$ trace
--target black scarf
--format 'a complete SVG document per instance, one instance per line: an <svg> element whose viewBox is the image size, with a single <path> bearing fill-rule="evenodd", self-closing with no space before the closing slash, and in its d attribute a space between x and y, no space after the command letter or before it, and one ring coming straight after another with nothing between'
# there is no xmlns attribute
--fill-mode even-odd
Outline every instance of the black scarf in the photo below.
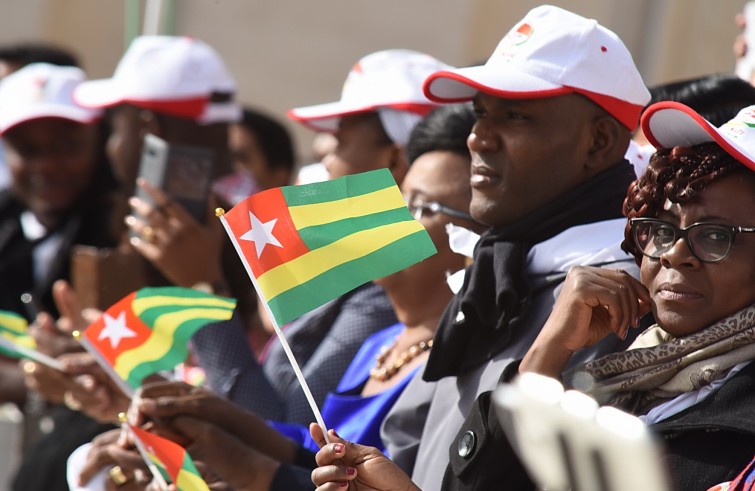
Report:
<svg viewBox="0 0 755 491"><path fill-rule="evenodd" d="M467 270L461 291L453 298L443 314L423 376L426 381L435 381L447 376L459 375L488 361L508 345L520 322L528 314L530 287L527 279L526 262L530 248L574 226L619 218L628 186L635 178L633 167L626 161L613 166L563 195L537 211L503 228L492 229L483 234L475 249L475 261Z"/></svg>

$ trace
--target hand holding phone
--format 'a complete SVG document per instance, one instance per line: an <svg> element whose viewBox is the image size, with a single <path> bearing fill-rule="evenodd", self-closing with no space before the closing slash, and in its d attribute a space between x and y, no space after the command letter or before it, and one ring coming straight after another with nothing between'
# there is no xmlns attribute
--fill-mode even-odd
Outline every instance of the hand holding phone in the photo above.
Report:
<svg viewBox="0 0 755 491"><path fill-rule="evenodd" d="M210 148L178 145L172 145L155 135L147 134L144 139L139 172L139 177L144 179L155 188L161 189L172 199L180 204L200 223L206 223L208 200L214 168L214 153ZM136 196L143 201L155 205L152 196L141 187L137 185Z"/></svg>

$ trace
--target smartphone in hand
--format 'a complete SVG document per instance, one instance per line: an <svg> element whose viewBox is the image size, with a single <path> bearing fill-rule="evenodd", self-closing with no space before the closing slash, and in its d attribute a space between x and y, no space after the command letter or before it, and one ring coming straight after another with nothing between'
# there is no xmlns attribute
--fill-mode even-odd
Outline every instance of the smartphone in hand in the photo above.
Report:
<svg viewBox="0 0 755 491"><path fill-rule="evenodd" d="M144 139L140 164L139 176L147 180L152 186L164 190L169 196L180 204L200 223L206 223L208 200L215 163L214 152L210 148L194 146L173 145L154 135L148 133ZM154 204L152 197L142 189L137 187L136 196L149 203Z"/></svg>

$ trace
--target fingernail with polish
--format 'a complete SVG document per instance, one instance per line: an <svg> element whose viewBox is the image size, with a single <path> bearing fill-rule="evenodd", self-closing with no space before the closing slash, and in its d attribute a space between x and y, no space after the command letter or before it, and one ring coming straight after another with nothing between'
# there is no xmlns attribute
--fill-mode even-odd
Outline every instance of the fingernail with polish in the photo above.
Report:
<svg viewBox="0 0 755 491"><path fill-rule="evenodd" d="M340 444L334 444L334 450L336 453L340 453L344 451L344 445L339 443Z"/></svg>
<svg viewBox="0 0 755 491"><path fill-rule="evenodd" d="M355 474L356 474L356 469L352 467L348 467L346 470L347 475L352 476Z"/></svg>

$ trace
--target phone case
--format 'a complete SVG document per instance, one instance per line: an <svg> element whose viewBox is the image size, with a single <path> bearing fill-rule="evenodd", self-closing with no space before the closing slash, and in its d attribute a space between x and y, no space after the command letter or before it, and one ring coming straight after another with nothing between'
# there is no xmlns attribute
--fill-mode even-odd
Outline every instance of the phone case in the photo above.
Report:
<svg viewBox="0 0 755 491"><path fill-rule="evenodd" d="M147 134L144 139L139 174L155 187L162 189L173 199L179 203L200 223L205 223L207 216L208 199L214 168L214 153L210 148L178 145L171 145L155 135ZM151 196L140 188L137 188L136 196L150 203L154 204Z"/></svg>

